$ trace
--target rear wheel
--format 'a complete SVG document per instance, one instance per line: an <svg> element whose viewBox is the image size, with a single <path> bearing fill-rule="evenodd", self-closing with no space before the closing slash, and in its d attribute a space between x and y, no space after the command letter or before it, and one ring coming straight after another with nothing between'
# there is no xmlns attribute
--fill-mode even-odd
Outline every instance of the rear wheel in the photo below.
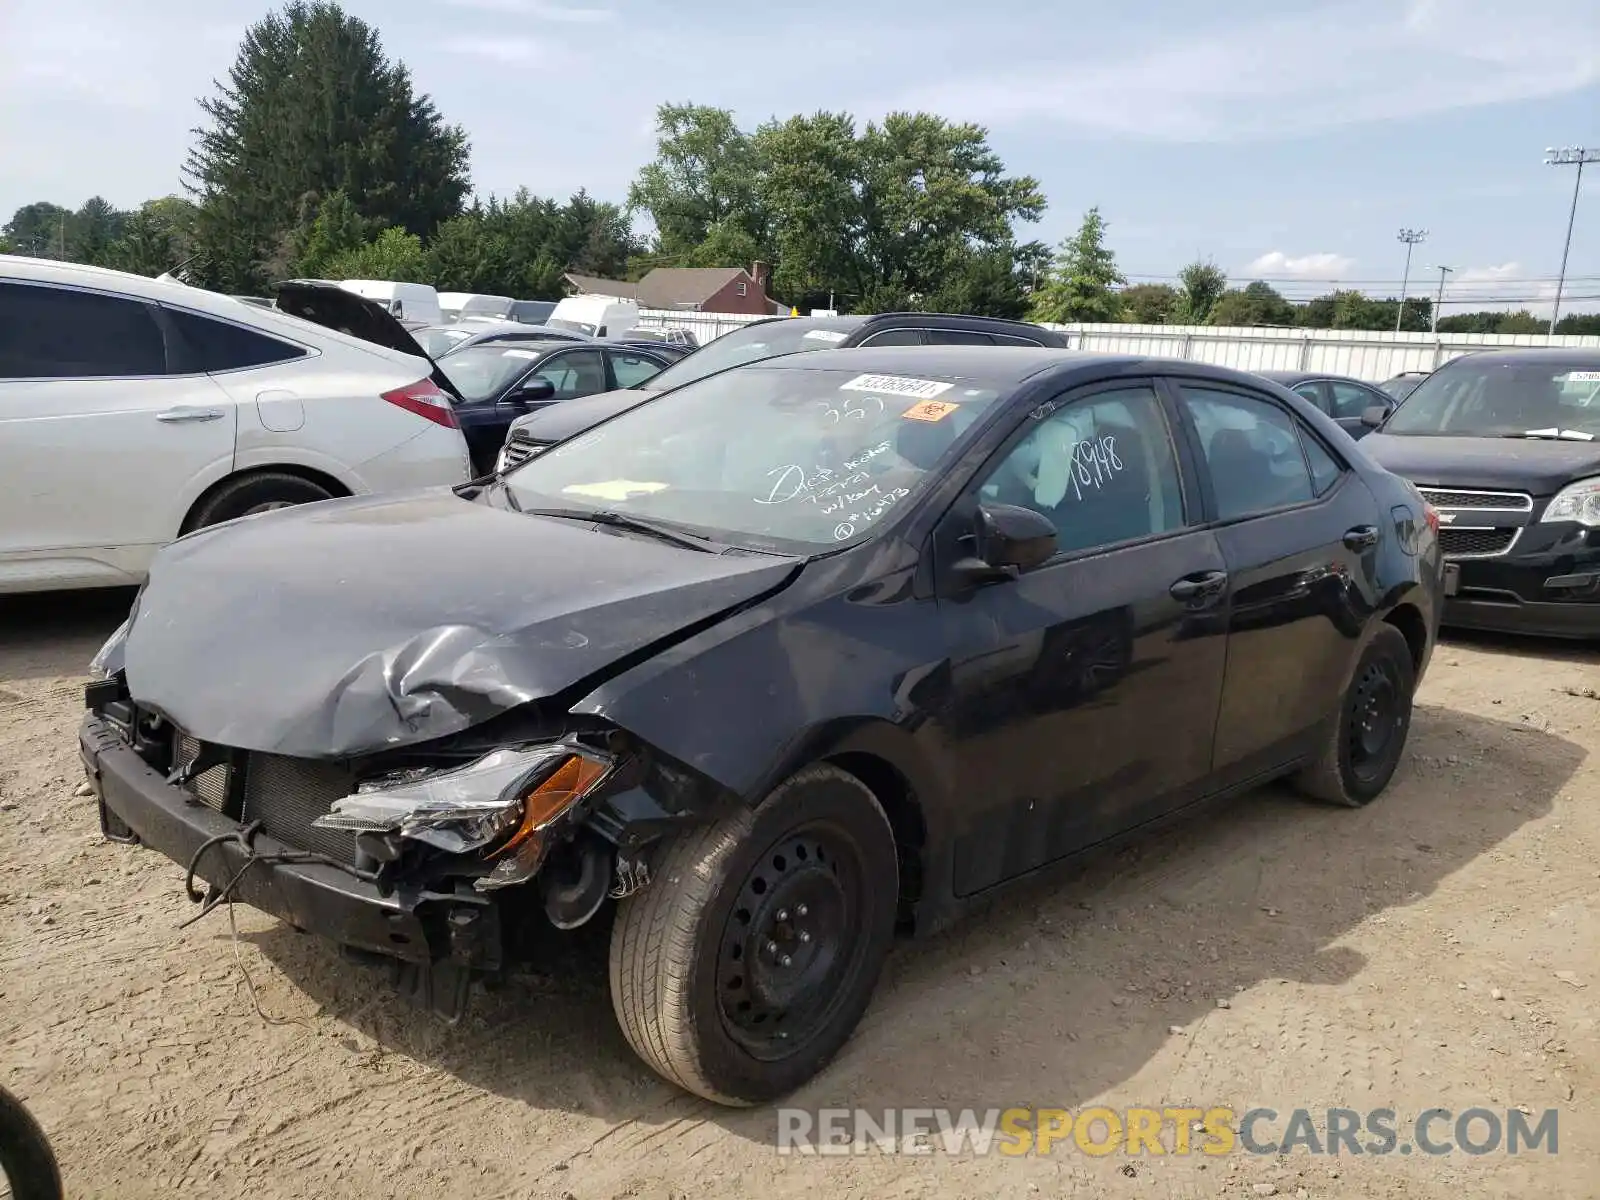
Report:
<svg viewBox="0 0 1600 1200"><path fill-rule="evenodd" d="M854 775L818 764L788 779L753 810L743 810L665 845L650 886L620 906L610 948L610 995L624 1034L641 1059L669 1081L719 1104L757 1104L788 1093L818 1072L843 1045L865 1011L891 943L898 897L898 866L891 827L872 793Z"/></svg>
<svg viewBox="0 0 1600 1200"><path fill-rule="evenodd" d="M9 1185L9 1193L0 1188L0 1195L6 1195L13 1200L61 1200L63 1193L58 1167L46 1136L36 1121L15 1097L0 1088L0 1185Z"/></svg>
<svg viewBox="0 0 1600 1200"><path fill-rule="evenodd" d="M1382 625L1363 651L1318 760L1295 776L1296 787L1315 799L1351 807L1363 806L1385 791L1399 764L1409 732L1415 686L1415 670L1409 645L1397 627Z"/></svg>
<svg viewBox="0 0 1600 1200"><path fill-rule="evenodd" d="M185 525L186 532L231 520L236 518L331 498L333 494L325 488L302 477L282 472L265 472L240 477L226 482L200 504Z"/></svg>

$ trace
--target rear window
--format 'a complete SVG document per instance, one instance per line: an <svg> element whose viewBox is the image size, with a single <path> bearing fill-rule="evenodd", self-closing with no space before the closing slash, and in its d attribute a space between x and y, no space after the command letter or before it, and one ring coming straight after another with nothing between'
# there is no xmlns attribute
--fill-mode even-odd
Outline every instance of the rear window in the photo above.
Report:
<svg viewBox="0 0 1600 1200"><path fill-rule="evenodd" d="M262 366L302 357L308 352L303 348L246 328L184 311L170 308L165 311L177 334L178 343L173 351L172 373L217 372Z"/></svg>

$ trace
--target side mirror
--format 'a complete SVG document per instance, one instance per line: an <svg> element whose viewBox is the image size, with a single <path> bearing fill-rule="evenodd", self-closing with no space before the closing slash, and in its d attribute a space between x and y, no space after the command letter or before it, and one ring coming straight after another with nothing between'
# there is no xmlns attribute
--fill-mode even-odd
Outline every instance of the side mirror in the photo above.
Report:
<svg viewBox="0 0 1600 1200"><path fill-rule="evenodd" d="M1392 409L1382 405L1375 405L1365 409L1361 416L1361 423L1365 426L1376 430L1384 423Z"/></svg>
<svg viewBox="0 0 1600 1200"><path fill-rule="evenodd" d="M961 577L974 584L1018 577L1022 572L1038 566L1049 560L1057 552L1058 536L1054 524L1041 514L1029 508L1000 504L987 504L979 508L974 533L979 553L955 562L954 570Z"/></svg>
<svg viewBox="0 0 1600 1200"><path fill-rule="evenodd" d="M524 405L551 400L555 394L555 385L548 379L536 376L524 383L511 398L516 403Z"/></svg>

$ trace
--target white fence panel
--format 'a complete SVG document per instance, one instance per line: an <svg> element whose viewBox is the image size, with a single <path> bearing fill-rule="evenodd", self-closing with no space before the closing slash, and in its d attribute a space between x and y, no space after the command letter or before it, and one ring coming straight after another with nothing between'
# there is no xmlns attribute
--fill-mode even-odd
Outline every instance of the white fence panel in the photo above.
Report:
<svg viewBox="0 0 1600 1200"><path fill-rule="evenodd" d="M1516 346L1600 348L1600 335L1567 335L1435 334L1408 332L1108 324L1050 324L1050 328L1066 333L1074 348L1090 351L1191 359L1249 371L1302 370L1344 375L1379 382L1405 371L1429 371L1451 359L1476 350Z"/></svg>
<svg viewBox="0 0 1600 1200"><path fill-rule="evenodd" d="M694 334L700 344L759 320L768 319L764 316L707 312L687 310L661 310L640 308L639 324L642 328L667 330L671 329L684 330Z"/></svg>

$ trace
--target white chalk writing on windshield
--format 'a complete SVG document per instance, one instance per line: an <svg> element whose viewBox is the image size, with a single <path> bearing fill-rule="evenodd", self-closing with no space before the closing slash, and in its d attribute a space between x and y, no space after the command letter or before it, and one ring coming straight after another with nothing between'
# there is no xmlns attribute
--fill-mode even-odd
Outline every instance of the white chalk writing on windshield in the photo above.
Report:
<svg viewBox="0 0 1600 1200"><path fill-rule="evenodd" d="M861 504L842 519L835 527L834 536L837 541L847 540L860 528L870 525L898 502L909 495L908 488L896 487L881 493L877 486L873 486L855 495L848 503L864 500L868 502Z"/></svg>
<svg viewBox="0 0 1600 1200"><path fill-rule="evenodd" d="M884 411L884 401L880 396L868 396L848 399L841 407L836 407L825 401L819 401L823 420L830 424L838 424L842 421L851 419L864 420L870 415L881 415Z"/></svg>
<svg viewBox="0 0 1600 1200"><path fill-rule="evenodd" d="M1125 467L1116 450L1114 434L1098 438L1082 440L1074 444L1070 457L1070 478L1076 499L1082 500L1085 488L1098 490Z"/></svg>
<svg viewBox="0 0 1600 1200"><path fill-rule="evenodd" d="M890 449L890 442L886 440L862 451L842 465L844 474L826 467L814 467L809 471L801 464L786 464L769 471L765 477L771 481L768 494L754 497L754 503L766 505L783 504L803 496L813 504L822 504L842 495L850 485L865 481L869 477L861 468ZM834 505L824 506L824 512L834 512Z"/></svg>

